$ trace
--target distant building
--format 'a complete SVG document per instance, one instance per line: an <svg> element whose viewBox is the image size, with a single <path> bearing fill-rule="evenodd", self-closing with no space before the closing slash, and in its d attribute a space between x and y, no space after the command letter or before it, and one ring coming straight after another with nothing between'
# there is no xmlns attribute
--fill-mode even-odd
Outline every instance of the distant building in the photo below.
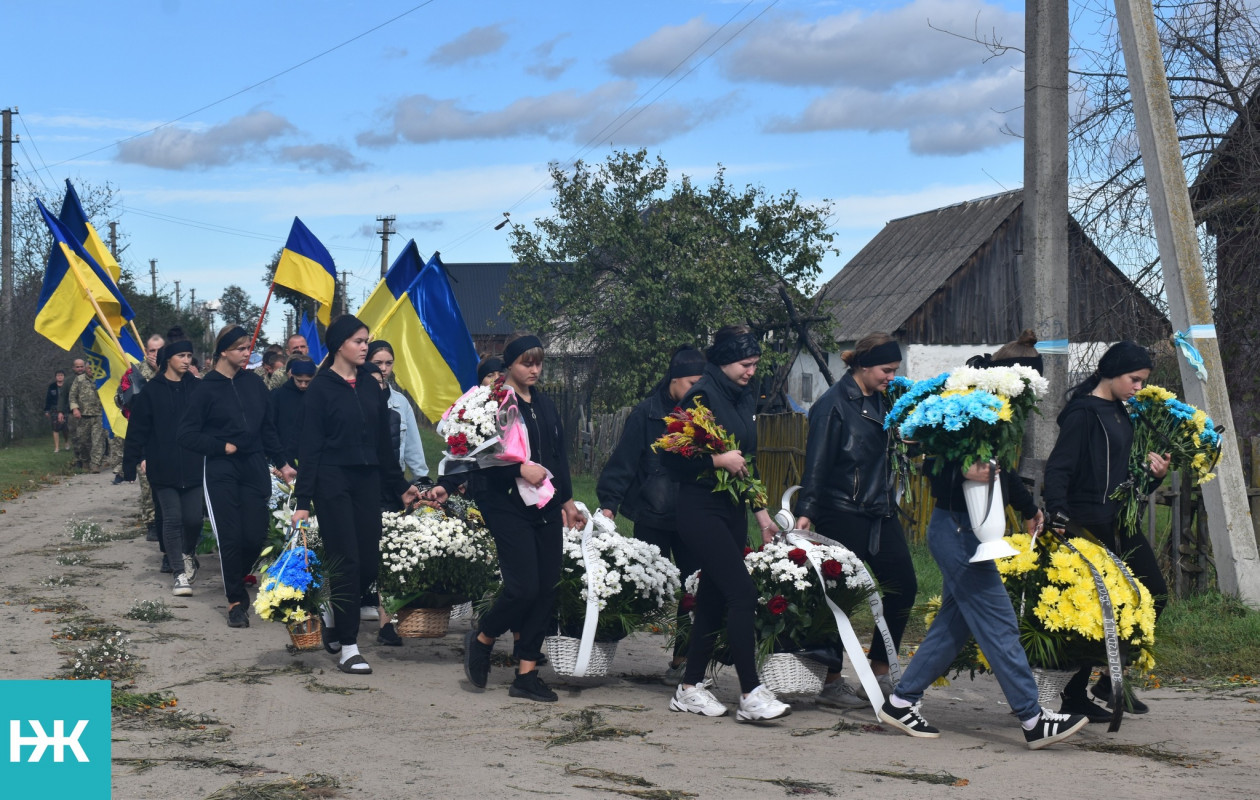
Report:
<svg viewBox="0 0 1260 800"><path fill-rule="evenodd" d="M450 277L452 288L464 319L472 335L477 352L481 355L501 355L506 337L515 331L515 327L503 312L502 297L512 263L455 263L443 262Z"/></svg>

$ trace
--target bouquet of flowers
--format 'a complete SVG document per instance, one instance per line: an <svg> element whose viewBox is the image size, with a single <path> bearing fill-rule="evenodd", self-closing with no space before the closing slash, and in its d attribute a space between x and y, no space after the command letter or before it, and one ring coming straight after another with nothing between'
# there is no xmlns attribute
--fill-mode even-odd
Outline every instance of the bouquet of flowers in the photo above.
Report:
<svg viewBox="0 0 1260 800"><path fill-rule="evenodd" d="M563 566L557 592L556 613L562 635L581 638L588 605L589 592L593 588L598 601L599 617L594 640L598 642L616 642L648 624L666 624L668 615L667 605L680 589L680 573L668 558L664 557L657 546L619 534L612 521L597 511L592 517L593 529L586 543L586 560L582 551L583 530L566 529L563 540ZM590 560L590 576L585 567Z"/></svg>
<svg viewBox="0 0 1260 800"><path fill-rule="evenodd" d="M734 437L715 420L711 410L696 399L690 409L676 408L665 419L667 424L666 433L653 444L653 450L673 453L689 458L717 455L737 449ZM767 490L763 482L753 476L755 458L745 454L745 462L748 466L748 477L737 477L724 469L708 469L703 475L716 477L715 492L728 492L737 503L746 499L756 508L767 507Z"/></svg>
<svg viewBox="0 0 1260 800"><path fill-rule="evenodd" d="M300 623L317 614L321 605L327 601L327 582L321 568L321 559L309 546L296 544L296 531L290 544L275 560L260 569L259 590L254 603L255 612L263 619L291 624Z"/></svg>
<svg viewBox="0 0 1260 800"><path fill-rule="evenodd" d="M1113 494L1111 498L1122 501L1119 519L1121 528L1130 533L1136 531L1141 508L1147 496L1157 488L1162 479L1151 474L1147 464L1147 453L1168 453L1171 457L1170 467L1188 471L1195 486L1214 479L1216 475L1211 472L1221 455L1221 431L1205 412L1181 401L1172 392L1155 385L1147 385L1127 402L1129 414L1134 426L1134 438L1130 456L1129 477Z"/></svg>
<svg viewBox="0 0 1260 800"><path fill-rule="evenodd" d="M390 615L405 607L439 608L479 599L493 586L498 576L496 556L493 541L486 529L434 509L421 509L415 512L384 513L382 518L381 561L378 584L384 608Z"/></svg>

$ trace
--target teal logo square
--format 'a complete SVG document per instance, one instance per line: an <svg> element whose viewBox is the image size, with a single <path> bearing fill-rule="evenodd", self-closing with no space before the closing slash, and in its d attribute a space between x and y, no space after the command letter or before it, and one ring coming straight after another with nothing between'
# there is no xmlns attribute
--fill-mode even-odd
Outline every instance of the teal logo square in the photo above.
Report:
<svg viewBox="0 0 1260 800"><path fill-rule="evenodd" d="M0 784L9 798L73 798L77 800L109 800L111 793L110 771L111 757L110 681L28 680L0 680Z"/></svg>

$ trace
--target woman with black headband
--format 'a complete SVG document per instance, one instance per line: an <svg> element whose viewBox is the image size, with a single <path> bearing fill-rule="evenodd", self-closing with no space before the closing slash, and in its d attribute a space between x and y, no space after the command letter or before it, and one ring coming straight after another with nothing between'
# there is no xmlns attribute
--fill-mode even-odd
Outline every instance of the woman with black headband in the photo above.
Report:
<svg viewBox="0 0 1260 800"><path fill-rule="evenodd" d="M271 493L268 459L287 482L295 478L295 469L284 458L282 445L267 414L269 393L262 379L245 368L250 358L250 333L236 324L221 329L214 348L214 364L192 396L179 428L178 444L204 456L203 476L206 505L218 544L230 627L249 627L248 613L249 599L244 580L261 552L268 527L267 503Z"/></svg>
<svg viewBox="0 0 1260 800"><path fill-rule="evenodd" d="M391 411L397 415L397 435L392 440L397 453L397 457L403 469L410 469L412 482L428 483L429 473L415 412L410 401L398 386L394 378L395 370L395 351L388 341L378 339L369 343L368 362L376 366L386 385L387 403Z"/></svg>
<svg viewBox="0 0 1260 800"><path fill-rule="evenodd" d="M868 564L882 591L886 621L894 646L899 647L918 588L914 565L898 515L890 451L890 434L883 425L889 406L885 392L903 358L898 342L883 332L868 334L840 356L850 369L811 406L804 472L796 505L797 527L806 531L815 527L819 534L840 542ZM839 660L833 662L818 702L837 708L856 708L866 704L864 694L840 678ZM877 629L869 651L871 668L885 694L892 689L887 650Z"/></svg>
<svg viewBox="0 0 1260 800"><path fill-rule="evenodd" d="M658 547L665 558L672 557L684 579L696 570L695 562L678 531L676 515L678 484L668 473L653 445L666 431L665 418L688 393L704 372L706 361L704 354L690 347L682 347L673 354L666 376L658 383L649 396L635 407L626 420L621 438L601 473L596 490L603 513L611 519L619 512L634 522L634 537ZM666 675L666 682L675 686L682 680L685 657L684 643L680 640L676 645ZM681 618L688 613L679 606L677 613Z"/></svg>
<svg viewBox="0 0 1260 800"><path fill-rule="evenodd" d="M1043 496L1048 514L1085 529L1120 557L1150 591L1158 614L1166 604L1167 585L1150 542L1142 535L1119 536L1115 526L1120 503L1110 498L1117 488L1129 478L1129 463L1133 440L1133 426L1124 403L1142 389L1154 364L1148 351L1132 341L1122 341L1109 348L1099 361L1096 371L1068 392L1069 401L1058 416L1059 436L1046 464ZM1083 667L1063 691L1063 711L1087 714L1093 722L1109 721L1111 714L1091 701L1086 693L1091 667ZM1168 454L1146 453L1146 469L1161 479L1170 468ZM1093 695L1111 705L1111 681L1105 674L1093 688ZM1143 714L1150 709L1138 699L1131 698L1129 713Z"/></svg>
<svg viewBox="0 0 1260 800"><path fill-rule="evenodd" d="M371 674L371 667L359 652L357 641L360 619L360 597L377 576L382 525L380 503L382 484L390 488L407 508L420 498L419 492L405 481L389 436L387 403L384 390L366 366L369 329L353 315L343 315L332 322L324 333L328 356L312 381L305 402L303 431L299 447L300 470L296 486L297 510L292 517L295 524L307 519L314 504L326 553L334 568L331 585L333 619L326 619L325 648L339 655L339 670L352 674Z"/></svg>
<svg viewBox="0 0 1260 800"><path fill-rule="evenodd" d="M519 666L509 690L510 696L541 702L555 702L558 698L539 676L537 666L545 636L553 619L556 588L562 569L562 527L581 527L585 521L573 502L565 439L558 412L550 398L537 386L545 354L540 339L531 335L517 335L507 341L502 359L505 368L504 385L512 389L529 438L531 462L484 468L468 473L468 485L495 542L502 579L502 592L465 638L465 673L472 686L484 689L489 675L491 654L496 639L511 630L521 633L512 649ZM550 472L555 490L553 498L543 506L527 505L520 495L516 479L541 487ZM444 502L450 486L441 484L428 492L430 501Z"/></svg>
<svg viewBox="0 0 1260 800"><path fill-rule="evenodd" d="M307 355L293 355L287 363L285 369L290 378L270 393L268 403L268 413L281 441L286 463L297 465L298 449L302 430L304 402L306 392L316 372L316 365Z"/></svg>
<svg viewBox="0 0 1260 800"><path fill-rule="evenodd" d="M748 541L746 503L716 489L715 470L724 469L736 476L746 475L748 470L743 453L755 454L757 445L755 413L756 401L750 386L762 353L758 339L746 325L731 325L718 331L708 352L703 375L677 405L687 410L697 401L711 410L716 422L735 438L736 449L718 455L689 457L663 452L662 461L679 485L675 520L681 539L701 570L685 672L670 703L670 710L722 717L728 710L710 691L704 677L714 646L714 638L726 617L727 641L741 689L737 721L766 721L788 715L791 709L760 683L756 668L754 619L757 593L743 560ZM769 541L777 530L765 509L754 509L764 542Z"/></svg>
<svg viewBox="0 0 1260 800"><path fill-rule="evenodd" d="M190 596L197 569L195 553L202 529L203 511L202 488L202 456L176 443L177 429L188 405L200 382L189 373L193 347L189 341L181 340L168 343L158 351L155 375L132 400L122 465L124 481L135 481L138 469L147 476L159 514L164 548L174 573L173 595Z"/></svg>

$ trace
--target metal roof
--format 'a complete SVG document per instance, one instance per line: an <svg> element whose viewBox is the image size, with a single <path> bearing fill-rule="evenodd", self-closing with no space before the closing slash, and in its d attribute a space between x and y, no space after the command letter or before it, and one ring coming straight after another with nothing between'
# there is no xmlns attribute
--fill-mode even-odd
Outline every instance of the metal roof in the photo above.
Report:
<svg viewBox="0 0 1260 800"><path fill-rule="evenodd" d="M502 312L502 293L508 281L509 270L514 265L510 262L492 263L460 263L442 262L450 277L451 285L465 322L473 335L500 334L511 334L515 328Z"/></svg>

